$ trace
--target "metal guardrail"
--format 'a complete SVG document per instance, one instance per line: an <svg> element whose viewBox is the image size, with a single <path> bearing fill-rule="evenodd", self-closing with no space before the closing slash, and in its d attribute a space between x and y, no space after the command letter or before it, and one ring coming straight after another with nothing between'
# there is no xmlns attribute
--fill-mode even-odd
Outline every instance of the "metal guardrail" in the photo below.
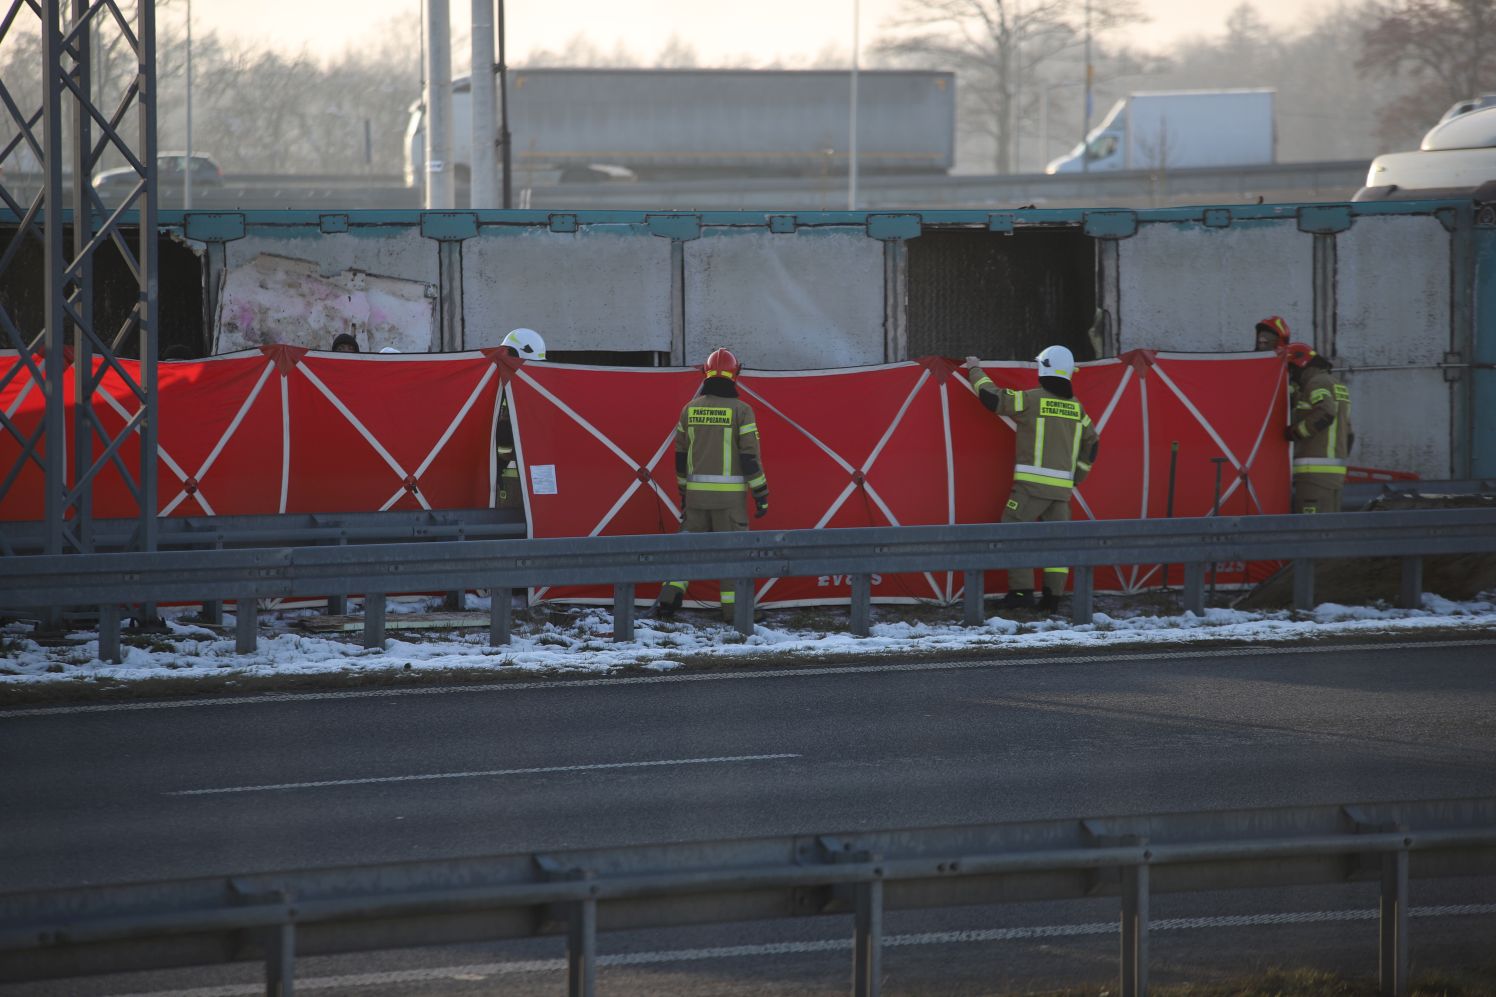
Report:
<svg viewBox="0 0 1496 997"><path fill-rule="evenodd" d="M1348 200L1365 182L1369 160L1351 160L1149 171L1143 170L1079 174L915 175L868 174L859 179L859 199L865 208L878 209L923 207L949 209L1028 205L1049 206L1120 205L1120 199L1167 201L1199 196L1214 204L1257 200L1258 195L1315 194L1325 200ZM682 209L721 208L780 210L799 208L824 209L845 196L845 176L800 178L757 177L660 182L572 184L531 189L531 207L610 208L641 207Z"/></svg>
<svg viewBox="0 0 1496 997"><path fill-rule="evenodd" d="M567 933L568 995L592 995L597 973L597 932L850 913L854 920L852 991L861 997L878 994L884 910L1119 896L1121 992L1130 997L1148 992L1149 902L1153 894L1380 880L1379 965L1382 994L1406 994L1408 983L1408 886L1410 878L1496 874L1496 797L1472 799L1242 810L689 843L319 869L0 895L0 978L21 981L254 960L266 962L266 994L291 994L296 957Z"/></svg>
<svg viewBox="0 0 1496 997"><path fill-rule="evenodd" d="M522 511L515 509L482 509L167 517L158 519L158 549L234 546L307 546L315 544L447 539L452 540L523 538L527 532ZM38 521L0 522L0 554L35 554L46 548L45 522ZM132 539L135 520L103 519L93 521L94 548L104 551L124 548Z"/></svg>
<svg viewBox="0 0 1496 997"><path fill-rule="evenodd" d="M263 598L365 594L365 646L383 646L386 594L559 585L613 585L615 640L633 639L636 584L667 579L736 579L735 625L744 635L753 632L753 579L841 574L851 576L851 630L860 636L869 633L871 574L955 570L965 572L964 621L970 626L983 622L983 571L1062 564L1075 567L1072 618L1079 624L1093 621L1093 569L1098 565L1185 564L1184 607L1202 615L1206 565L1222 561L1291 560L1294 565L1294 606L1313 608L1314 558L1389 556L1403 558L1399 604L1411 608L1421 603L1423 555L1496 551L1496 509L1459 509L1297 516L1273 516L895 527L573 538L172 551L0 558L0 607L100 606L100 657L117 660L120 606L146 602L237 600L237 647L245 654L256 648L256 600ZM508 643L511 611L506 600L495 598L490 609L490 640L495 646Z"/></svg>
<svg viewBox="0 0 1496 997"><path fill-rule="evenodd" d="M1070 174L863 174L858 181L865 208L978 208L1035 204L1041 206L1119 204L1119 199L1167 201L1199 196L1214 204L1255 201L1259 195L1318 195L1320 199L1347 200L1364 184L1370 160L1341 160L1163 170L1142 170ZM801 177L739 176L629 182L533 184L518 170L515 183L529 192L529 207L577 209L823 209L845 203L846 175ZM194 187L194 210L235 210L311 207L330 209L420 208L419 192L394 175L226 174L221 183ZM180 186L167 191L164 202L180 208ZM12 177L12 194L27 195L26 179Z"/></svg>

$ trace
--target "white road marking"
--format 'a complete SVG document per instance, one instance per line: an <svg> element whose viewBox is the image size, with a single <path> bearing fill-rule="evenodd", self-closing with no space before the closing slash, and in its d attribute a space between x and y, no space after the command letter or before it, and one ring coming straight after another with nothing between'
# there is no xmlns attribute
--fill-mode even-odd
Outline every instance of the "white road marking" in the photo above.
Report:
<svg viewBox="0 0 1496 997"><path fill-rule="evenodd" d="M567 967L566 959L538 959L296 979L297 991L330 990L443 981L474 982L489 978L535 973L564 973ZM672 964L710 960L850 951L851 938L826 939L597 956L599 967ZM885 936L883 944L888 947L970 943L1116 934L1118 927L1116 921L1075 924L934 932ZM1375 908L1168 919L1150 921L1149 932L1376 920ZM122 994L117 997L253 997L265 991L262 983ZM1496 915L1496 904L1411 907L1410 916L1419 918Z"/></svg>
<svg viewBox="0 0 1496 997"><path fill-rule="evenodd" d="M1077 665L1156 661L1195 660L1213 657L1254 657L1362 651L1379 652L1420 649L1494 646L1496 639L1388 642L1212 648L1173 652L1140 652L1124 654L1034 655L1022 657L948 661L926 661L879 664L767 669L579 679L558 678L542 681L504 681L473 685L432 686L397 689L386 688L300 693L271 693L259 695L141 702L114 702L0 711L0 719L44 716L229 706L240 707L282 703L472 693L495 693L582 688L618 685L665 684L869 674L897 672L908 673L973 670L1049 665Z"/></svg>
<svg viewBox="0 0 1496 997"><path fill-rule="evenodd" d="M591 771L711 764L718 764L799 758L799 754L777 753L772 754L691 758L546 766L537 767L373 777L170 791L163 794L170 796L195 796L409 782Z"/></svg>

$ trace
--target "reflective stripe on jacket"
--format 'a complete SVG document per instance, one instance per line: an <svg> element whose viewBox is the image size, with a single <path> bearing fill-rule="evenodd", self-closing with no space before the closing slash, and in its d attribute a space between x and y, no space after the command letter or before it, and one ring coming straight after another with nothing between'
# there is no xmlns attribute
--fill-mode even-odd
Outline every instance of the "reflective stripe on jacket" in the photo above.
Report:
<svg viewBox="0 0 1496 997"><path fill-rule="evenodd" d="M764 492L767 487L765 474L758 468L759 438L753 409L740 398L698 395L682 409L675 436L675 451L685 455L685 474L678 476L678 483L685 495L687 504L696 508L727 508L742 502L744 491ZM746 453L757 470L751 479L745 473L743 457Z"/></svg>
<svg viewBox="0 0 1496 997"><path fill-rule="evenodd" d="M1293 433L1294 437L1293 472L1295 476L1315 475L1326 476L1325 484L1343 480L1353 434L1351 422L1351 403L1348 389L1333 378L1328 370L1314 365L1304 369L1295 390Z"/></svg>
<svg viewBox="0 0 1496 997"><path fill-rule="evenodd" d="M1064 499L1089 473L1100 438L1079 400L1060 398L1041 387L1026 390L1000 389L986 375L979 372L968 372L969 379L986 405L999 416L1007 416L1015 422L1017 435L1013 481L1028 484L1037 495Z"/></svg>

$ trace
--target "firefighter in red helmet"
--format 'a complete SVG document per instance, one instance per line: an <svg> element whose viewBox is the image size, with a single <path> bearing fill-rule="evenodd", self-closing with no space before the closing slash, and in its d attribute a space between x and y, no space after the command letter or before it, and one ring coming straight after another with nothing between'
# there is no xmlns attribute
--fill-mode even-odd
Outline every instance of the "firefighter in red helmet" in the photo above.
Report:
<svg viewBox="0 0 1496 997"><path fill-rule="evenodd" d="M1259 321L1255 327L1255 350L1260 351L1275 351L1285 349L1289 344L1291 335L1287 322L1279 316L1274 315Z"/></svg>
<svg viewBox="0 0 1496 997"><path fill-rule="evenodd" d="M1293 512L1298 513L1328 513L1341 511L1340 498L1346 474L1348 454L1354 441L1350 415L1350 397L1348 389L1331 376L1331 364L1307 345L1293 342L1283 349L1293 386L1293 420L1284 430L1285 438L1293 443Z"/></svg>
<svg viewBox="0 0 1496 997"><path fill-rule="evenodd" d="M681 492L683 513L682 528L685 533L747 531L747 498L751 495L757 519L768 511L768 487L760 456L759 436L753 409L738 396L737 382L742 365L726 347L714 351L703 364L704 379L699 393L684 407L678 420L674 442L677 483ZM669 619L681 605L688 582L672 580L663 586L654 611L657 617ZM721 604L723 619L732 621L736 596L731 581L721 581Z"/></svg>

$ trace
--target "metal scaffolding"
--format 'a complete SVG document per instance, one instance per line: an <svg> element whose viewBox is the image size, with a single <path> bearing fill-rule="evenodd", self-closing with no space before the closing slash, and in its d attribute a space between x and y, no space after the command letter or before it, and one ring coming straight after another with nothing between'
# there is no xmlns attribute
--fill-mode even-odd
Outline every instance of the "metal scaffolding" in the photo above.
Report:
<svg viewBox="0 0 1496 997"><path fill-rule="evenodd" d="M18 361L0 376L0 391L20 377L45 398L45 419L29 433L13 420L14 411L0 411L0 427L20 444L10 467L0 467L0 502L29 464L40 468L45 485L45 551L52 554L95 551L92 494L101 472L113 465L139 509L134 532L124 549L146 551L156 549L157 315L158 296L155 13L153 0L136 0L132 26L127 0L11 0L0 24L0 45L18 51L35 44L40 53L40 106L26 114L19 102L36 78L0 81L0 98L14 134L0 146L0 197L14 227L0 254L0 274L23 263L28 247L41 246L44 287L41 319L11 313L17 303L0 299L1 346L17 351ZM139 296L118 328L105 328L95 311L94 274L99 255L112 246L138 284ZM114 209L106 209L91 181L105 158L133 171L132 184ZM106 47L130 68L126 75L114 81L95 73ZM105 424L98 413L107 408L120 416L118 429ZM113 402L104 401L106 379L116 385ZM73 401L71 447L67 426L69 393ZM16 553L0 532L0 554ZM131 240L125 227L129 214L138 231ZM139 365L120 361L131 352Z"/></svg>

